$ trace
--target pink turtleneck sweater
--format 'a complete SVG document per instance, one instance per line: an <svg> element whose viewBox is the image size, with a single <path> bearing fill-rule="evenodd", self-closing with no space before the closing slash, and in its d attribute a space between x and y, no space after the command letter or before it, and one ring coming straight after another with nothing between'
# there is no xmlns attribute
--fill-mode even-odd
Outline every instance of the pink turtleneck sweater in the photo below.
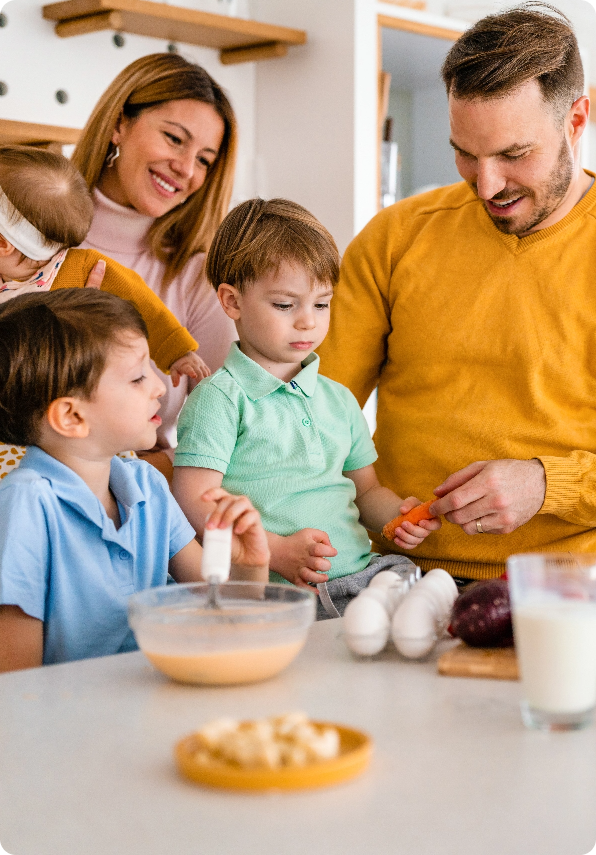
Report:
<svg viewBox="0 0 596 855"><path fill-rule="evenodd" d="M199 343L201 357L213 372L223 364L231 344L237 337L234 325L221 309L214 289L204 275L204 253L195 255L165 291L161 287L165 266L153 255L146 238L154 219L117 204L95 189L94 194L95 213L91 228L81 247L95 249L137 272ZM176 446L175 428L179 412L189 391L187 378L183 377L179 386L174 388L169 377L154 367L166 385L167 391L161 402L162 425L158 433L158 441Z"/></svg>

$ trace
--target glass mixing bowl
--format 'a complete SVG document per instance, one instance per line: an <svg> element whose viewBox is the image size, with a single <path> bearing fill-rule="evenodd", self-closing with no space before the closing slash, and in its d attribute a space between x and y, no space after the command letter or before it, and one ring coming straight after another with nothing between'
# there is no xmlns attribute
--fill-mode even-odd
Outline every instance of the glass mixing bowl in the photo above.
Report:
<svg viewBox="0 0 596 855"><path fill-rule="evenodd" d="M218 586L218 608L207 605L209 585L205 583L167 585L138 592L129 598L129 622L140 648L155 667L175 680L190 683L223 685L254 682L272 677L284 669L297 655L302 648L315 615L315 595L309 591L280 584L268 584L256 582L227 582Z"/></svg>

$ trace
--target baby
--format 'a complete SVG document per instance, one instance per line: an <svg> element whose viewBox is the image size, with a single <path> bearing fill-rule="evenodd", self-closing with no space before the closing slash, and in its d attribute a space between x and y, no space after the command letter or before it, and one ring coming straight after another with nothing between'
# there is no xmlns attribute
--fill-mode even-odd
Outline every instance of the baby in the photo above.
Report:
<svg viewBox="0 0 596 855"><path fill-rule="evenodd" d="M209 376L210 370L194 351L198 344L137 274L96 251L88 249L70 249L83 241L89 229L93 214L92 199L83 178L71 163L60 155L28 147L0 147L0 304L20 294L84 286L98 261L106 266L101 288L133 302L145 320L149 333L149 346L151 357L162 371L171 373L175 386L183 373L195 379ZM17 465L25 450L7 444L0 446L0 479Z"/></svg>
<svg viewBox="0 0 596 855"><path fill-rule="evenodd" d="M21 466L0 482L0 672L137 649L127 621L127 597L135 591L166 583L168 572L179 582L199 581L202 551L193 530L172 497L164 477L144 461L114 456L128 448L150 449L155 442L164 384L151 368L144 321L130 302L99 290L72 290L23 295L0 307L0 434L11 442L30 446ZM215 508L207 527L223 528L234 523L232 577L266 582L269 551L259 516L245 497L233 497L216 488L202 498Z"/></svg>
<svg viewBox="0 0 596 855"><path fill-rule="evenodd" d="M223 310L235 321L240 342L234 343L222 369L202 381L190 395L179 419L173 486L175 496L196 530L201 533L208 508L196 500L208 489L223 485L230 493L246 492L262 516L271 549L271 580L319 588L318 617L336 617L379 570L398 565L414 566L405 556L371 554L366 527L379 532L389 520L421 503L414 496L404 500L379 484L372 464L377 456L361 408L347 388L318 374L318 357L314 352L328 332L331 300L339 272L339 255L331 235L310 213L297 204L281 199L266 201L255 199L239 205L222 222L207 257L207 275L217 291ZM395 543L404 549L412 549L441 524L436 520L412 524L406 521L396 530Z"/></svg>

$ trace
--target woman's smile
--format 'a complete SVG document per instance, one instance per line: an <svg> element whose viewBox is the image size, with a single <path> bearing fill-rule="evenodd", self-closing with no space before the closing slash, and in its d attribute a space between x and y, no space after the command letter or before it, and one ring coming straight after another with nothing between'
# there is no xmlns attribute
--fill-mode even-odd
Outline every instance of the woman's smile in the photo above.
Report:
<svg viewBox="0 0 596 855"><path fill-rule="evenodd" d="M112 137L112 144L119 147L119 155L111 166L105 166L98 187L106 196L124 207L130 207L147 216L160 217L182 204L205 183L209 170L217 159L224 133L224 122L212 105L190 99L166 102L156 107L146 109L136 118L122 117Z"/></svg>
<svg viewBox="0 0 596 855"><path fill-rule="evenodd" d="M157 192L169 198L182 190L182 186L169 177L164 175L153 168L149 168L149 173L154 184Z"/></svg>

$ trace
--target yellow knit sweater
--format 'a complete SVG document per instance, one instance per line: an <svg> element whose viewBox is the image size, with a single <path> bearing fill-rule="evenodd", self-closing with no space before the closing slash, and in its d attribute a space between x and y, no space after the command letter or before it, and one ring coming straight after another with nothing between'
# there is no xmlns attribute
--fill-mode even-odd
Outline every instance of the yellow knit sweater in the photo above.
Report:
<svg viewBox="0 0 596 855"><path fill-rule="evenodd" d="M362 405L378 383L377 446L379 480L402 496L415 495L425 501L448 475L477 460L539 457L546 470L547 486L545 502L538 515L509 535L466 536L458 526L446 523L408 555L425 569L442 565L454 575L483 578L499 575L509 554L539 550L596 552L596 184L562 221L521 239L499 232L467 185L461 183L404 200L378 214L350 244L343 260L341 279L332 303L331 331L320 349L322 373L350 387ZM374 534L374 548L386 552L387 543Z"/></svg>
<svg viewBox="0 0 596 855"><path fill-rule="evenodd" d="M103 258L106 262L106 270L101 288L133 303L147 324L150 355L160 370L167 373L172 363L188 352L197 349L197 342L146 284L138 274L108 257L92 249L70 249L52 285L51 290L66 288L83 287L91 270L97 261Z"/></svg>

